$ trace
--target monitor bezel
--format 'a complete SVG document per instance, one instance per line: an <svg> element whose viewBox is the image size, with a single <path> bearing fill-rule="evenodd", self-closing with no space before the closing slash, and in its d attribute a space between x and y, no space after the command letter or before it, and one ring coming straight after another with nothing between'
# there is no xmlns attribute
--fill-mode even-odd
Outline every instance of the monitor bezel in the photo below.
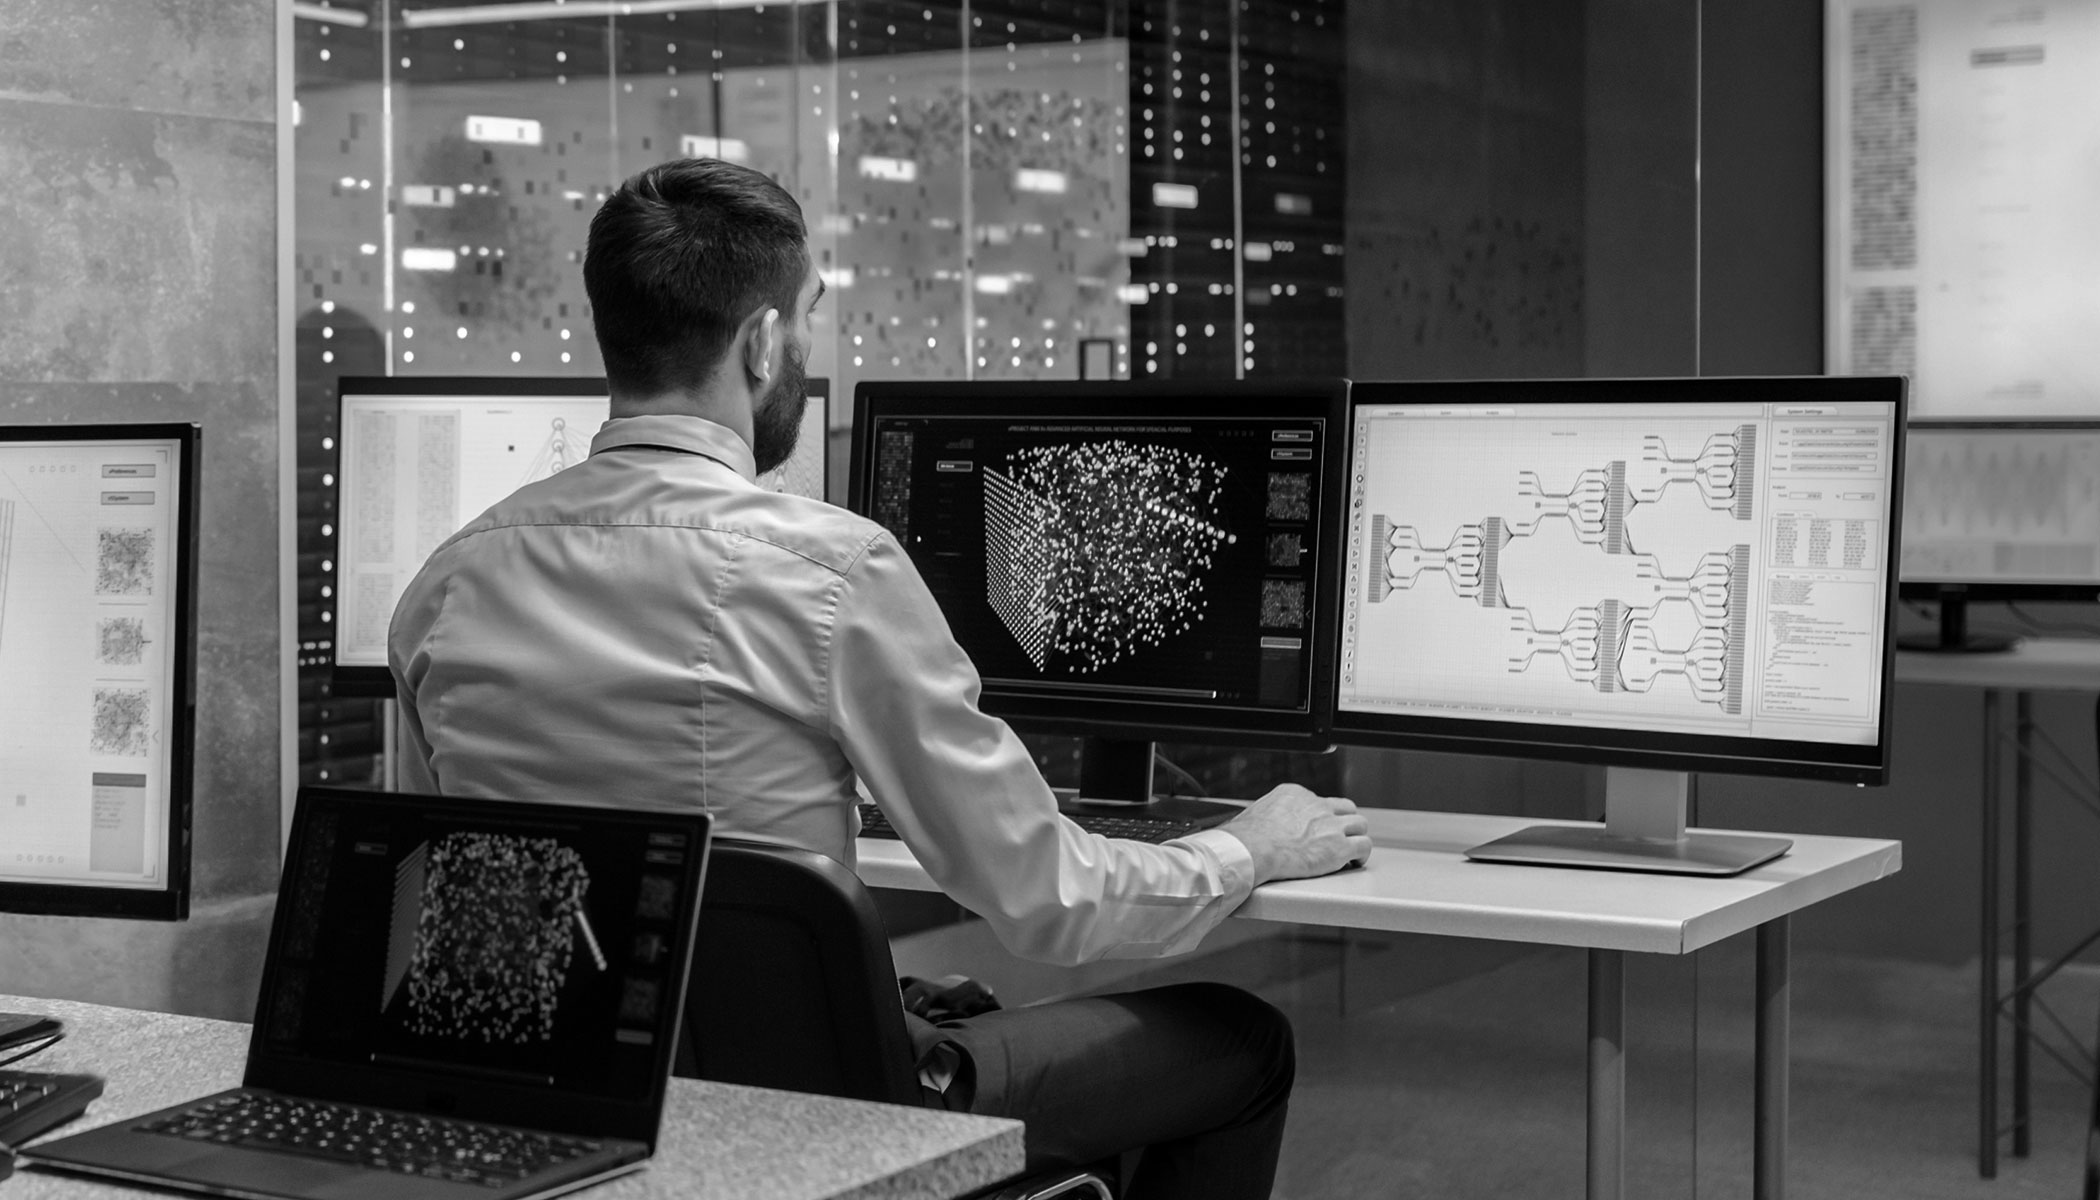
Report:
<svg viewBox="0 0 2100 1200"><path fill-rule="evenodd" d="M588 376L343 376L338 379L335 397L336 445L328 461L329 472L339 480L346 427L342 416L345 395L409 396L455 394L466 397L512 395L593 397L610 395L606 378ZM396 691L389 667L338 662L342 616L341 557L341 506L338 502L331 530L322 540L323 558L335 565L315 583L334 587L334 595L325 603L331 633L327 656L330 683L335 696L356 699L392 699ZM820 409L827 440L831 413L829 377L808 377L805 385L809 400ZM828 493L832 485L828 446L819 454L822 488Z"/></svg>
<svg viewBox="0 0 2100 1200"><path fill-rule="evenodd" d="M0 442L170 439L176 442L179 478L173 494L176 504L173 624L176 640L170 701L170 744L168 756L166 843L167 885L162 888L126 888L89 885L0 882L0 912L28 914L172 921L188 919L196 764L197 587L199 578L201 425L184 422L76 424L0 425Z"/></svg>
<svg viewBox="0 0 2100 1200"><path fill-rule="evenodd" d="M1054 417L1129 416L1114 406L1172 401L1198 406L1202 415L1214 415L1218 405L1241 405L1237 411L1252 417L1282 399L1320 407L1330 429L1321 462L1328 493L1319 498L1322 520L1312 603L1306 708L1292 712L1257 709L1198 712L1163 702L1088 700L1089 713L1071 712L1072 701L1010 695L988 684L979 697L982 710L1022 729L1042 733L1141 741L1230 744L1265 749L1316 751L1329 749L1338 620L1348 380L1337 378L1229 381L862 381L856 386L846 507L865 517L872 511L872 430L875 419L890 416L988 415L992 404L1027 406L1029 414Z"/></svg>
<svg viewBox="0 0 2100 1200"><path fill-rule="evenodd" d="M1989 581L1899 579L1899 595L1902 600L1931 602L1951 599L1962 601L2100 602L2100 577L2088 582L1995 580ZM2000 431L2018 433L2076 432L2100 434L2100 418L2038 417L2002 420L1937 418L1921 419L1907 424L1906 433L1949 431L1959 433Z"/></svg>
<svg viewBox="0 0 2100 1200"><path fill-rule="evenodd" d="M655 1063L647 1096L632 1099L580 1094L566 1098L572 1129L656 1145L657 1128L685 1012L715 826L711 813L691 808L633 805L611 809L547 802L379 792L312 784L302 786L296 795L289 846L305 846L316 814L350 804L373 810L395 809L424 822L460 819L481 824L556 825L587 816L590 821L641 828L679 824L700 842L698 861L683 864L694 880L673 921L678 937L667 992L673 1035L654 1047ZM546 1111L550 1089L459 1073L310 1059L271 1044L271 1020L264 1007L275 995L287 966L284 940L292 923L287 917L299 897L295 887L312 864L292 860L285 865L288 887L279 889L257 994L257 1010L251 1029L242 1086L295 1092L349 1103L409 1109L426 1108L433 1092L443 1093L463 1118L519 1125Z"/></svg>
<svg viewBox="0 0 2100 1200"><path fill-rule="evenodd" d="M1341 744L1573 762L1670 771L1772 776L1873 785L1886 784L1891 754L1897 605L1896 564L1892 559L1887 572L1877 736L1873 744L1859 745L1669 732L1350 712L1339 705L1340 675L1335 673L1334 738ZM1474 381L1356 381L1351 388L1351 467L1354 471L1353 415L1360 407L1392 403L1508 404L1663 403L1707 400L1732 403L1773 402L1775 388L1812 387L1820 393L1799 402L1867 401L1894 404L1888 544L1892 556L1900 546L1901 492L1907 408L1907 378L1900 376L1730 376L1723 377Z"/></svg>

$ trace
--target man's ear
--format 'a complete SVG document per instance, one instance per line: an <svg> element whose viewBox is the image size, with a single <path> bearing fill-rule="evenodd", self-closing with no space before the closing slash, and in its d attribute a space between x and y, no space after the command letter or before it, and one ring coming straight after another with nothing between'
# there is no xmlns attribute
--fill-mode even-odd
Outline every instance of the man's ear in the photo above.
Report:
<svg viewBox="0 0 2100 1200"><path fill-rule="evenodd" d="M762 382L770 381L777 343L780 336L780 314L778 309L770 307L747 318L743 339L744 365L749 374Z"/></svg>

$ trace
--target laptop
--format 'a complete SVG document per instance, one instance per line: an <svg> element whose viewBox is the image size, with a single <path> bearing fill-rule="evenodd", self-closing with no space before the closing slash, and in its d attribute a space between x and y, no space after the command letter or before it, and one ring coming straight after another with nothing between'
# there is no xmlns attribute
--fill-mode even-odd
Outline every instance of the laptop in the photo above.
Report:
<svg viewBox="0 0 2100 1200"><path fill-rule="evenodd" d="M710 819L699 811L624 810L306 787L301 791L285 861L242 1088L24 1149L22 1158L51 1167L218 1195L281 1198L520 1198L558 1195L638 1168L653 1153L682 1012L709 843Z"/></svg>

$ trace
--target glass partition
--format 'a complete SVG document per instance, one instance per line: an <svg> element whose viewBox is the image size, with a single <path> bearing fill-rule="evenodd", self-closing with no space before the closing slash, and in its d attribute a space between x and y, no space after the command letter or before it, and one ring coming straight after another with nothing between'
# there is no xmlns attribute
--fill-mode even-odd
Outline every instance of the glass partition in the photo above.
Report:
<svg viewBox="0 0 2100 1200"><path fill-rule="evenodd" d="M1545 5L1517 0L1005 0L624 0L336 0L295 4L302 766L305 781L378 782L383 731L379 705L332 695L324 603L334 583L334 380L342 374L600 375L580 268L588 219L611 186L650 163L693 154L745 162L779 179L803 204L816 260L829 286L808 371L831 380L835 445L850 423L852 387L861 379L1250 378L1345 374L1360 379L1697 374L1699 352L1699 4L1622 0ZM1574 767L1367 751L1311 755L1163 747L1206 791L1253 796L1282 779L1420 806L1575 816L1600 796ZM1675 1195L1691 1180L1690 1086L1677 1070L1697 1047L1684 973L1638 991L1657 1076L1639 1075L1634 1174ZM1413 958L1375 941L1302 951L1340 962L1352 1012L1420 990ZM1292 1194L1326 1194L1336 1161L1294 1141L1282 1181ZM1074 768L1070 742L1031 739L1054 781Z"/></svg>

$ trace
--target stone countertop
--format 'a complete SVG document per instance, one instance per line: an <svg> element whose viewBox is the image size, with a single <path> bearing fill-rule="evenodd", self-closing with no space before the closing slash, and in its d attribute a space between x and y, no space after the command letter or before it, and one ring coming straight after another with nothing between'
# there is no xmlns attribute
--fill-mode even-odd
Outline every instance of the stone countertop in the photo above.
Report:
<svg viewBox="0 0 2100 1200"><path fill-rule="evenodd" d="M1023 1156L1020 1122L676 1078L672 1079L656 1155L643 1170L596 1187L588 1194L608 1200L865 1198L938 1200L967 1193L1021 1172ZM14 1069L97 1074L107 1080L105 1092L83 1116L46 1136L61 1136L239 1085L249 1037L246 1024L0 994L0 1011L43 1013L65 1021L68 1038ZM0 1187L6 1200L140 1195L133 1189L24 1167Z"/></svg>

